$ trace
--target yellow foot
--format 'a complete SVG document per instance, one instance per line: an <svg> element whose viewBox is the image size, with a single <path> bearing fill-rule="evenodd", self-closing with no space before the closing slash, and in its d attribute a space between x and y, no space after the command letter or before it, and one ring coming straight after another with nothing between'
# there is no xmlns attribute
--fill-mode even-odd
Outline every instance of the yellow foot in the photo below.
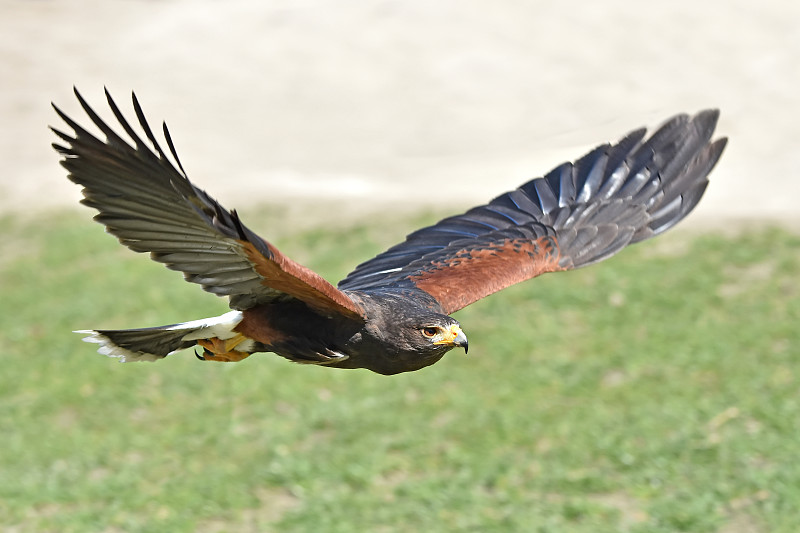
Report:
<svg viewBox="0 0 800 533"><path fill-rule="evenodd" d="M238 334L234 337L229 339L221 339L217 337L209 339L200 339L196 343L204 349L204 353L201 355L196 352L196 356L201 360L224 362L237 362L242 360L252 354L245 352L237 351L233 349L246 339L243 335Z"/></svg>

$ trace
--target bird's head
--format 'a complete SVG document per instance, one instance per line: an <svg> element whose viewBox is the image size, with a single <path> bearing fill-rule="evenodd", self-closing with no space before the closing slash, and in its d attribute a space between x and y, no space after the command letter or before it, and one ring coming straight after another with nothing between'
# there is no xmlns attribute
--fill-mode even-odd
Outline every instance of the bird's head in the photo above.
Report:
<svg viewBox="0 0 800 533"><path fill-rule="evenodd" d="M407 336L414 338L420 349L426 351L430 349L437 351L442 350L446 351L456 347L463 347L466 353L468 350L468 341L458 322L454 319L445 315L438 315L420 323L413 325Z"/></svg>
<svg viewBox="0 0 800 533"><path fill-rule="evenodd" d="M386 353L388 361L391 365L391 373L402 372L416 370L435 363L453 348L460 347L467 351L468 347L468 341L458 322L453 318L443 314L424 312L404 316L383 324L382 333L385 343L392 348Z"/></svg>
<svg viewBox="0 0 800 533"><path fill-rule="evenodd" d="M346 348L350 358L342 366L367 368L379 373L388 375L417 370L435 363L453 348L460 347L467 351L468 341L457 320L443 313L434 299L425 300L425 293L408 293L401 291L375 291L370 293L349 293L364 310L367 319L361 330L350 339Z"/></svg>
<svg viewBox="0 0 800 533"><path fill-rule="evenodd" d="M412 313L407 312L399 314L379 313L368 321L358 338L357 346L352 346L351 355L357 352L366 357L360 359L359 366L363 366L381 374L393 374L417 370L435 363L453 348L460 347L467 351L468 341L458 322L453 318L443 314L417 309Z"/></svg>

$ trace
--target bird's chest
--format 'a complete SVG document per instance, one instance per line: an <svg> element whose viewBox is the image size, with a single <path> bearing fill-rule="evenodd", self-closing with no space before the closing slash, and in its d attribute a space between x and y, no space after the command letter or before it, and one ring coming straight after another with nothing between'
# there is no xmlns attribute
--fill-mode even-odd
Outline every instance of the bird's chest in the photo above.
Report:
<svg viewBox="0 0 800 533"><path fill-rule="evenodd" d="M236 331L264 345L264 351L271 351L292 359L308 359L334 351L341 351L351 337L357 333L361 325L338 317L323 317L300 302L285 302L260 305L244 311L241 323L237 326Z"/></svg>

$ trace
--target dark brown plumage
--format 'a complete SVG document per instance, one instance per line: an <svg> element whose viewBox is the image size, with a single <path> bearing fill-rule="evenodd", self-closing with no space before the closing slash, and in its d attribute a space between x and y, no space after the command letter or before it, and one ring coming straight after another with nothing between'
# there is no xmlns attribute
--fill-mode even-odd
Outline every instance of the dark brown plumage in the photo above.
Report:
<svg viewBox="0 0 800 533"><path fill-rule="evenodd" d="M298 264L247 228L234 211L228 211L187 179L165 124L163 131L169 153L164 151L149 127L135 95L132 102L142 134L135 132L106 91L107 101L130 142L123 139L98 117L76 90L81 106L107 139L97 139L54 106L60 117L75 131L72 136L53 129L65 144L54 144L72 181L83 186L83 203L98 210L95 218L132 251L145 252L213 294L228 296L232 311L218 317L159 327L128 330L89 330L84 340L100 344L99 352L126 361L160 359L180 349L201 346L203 360L238 361L257 351L270 351L296 362L344 368L366 368L385 375L413 371L435 363L453 347L467 348L467 339L451 313L504 288L547 272L578 268L609 258L627 245L657 235L680 221L697 205L708 183L707 177L723 151L727 139L711 140L719 112L706 110L692 117L678 114L645 140L645 129L633 131L616 144L603 144L574 163L567 163L483 205L410 234L406 240L360 265L335 287L314 272Z"/></svg>

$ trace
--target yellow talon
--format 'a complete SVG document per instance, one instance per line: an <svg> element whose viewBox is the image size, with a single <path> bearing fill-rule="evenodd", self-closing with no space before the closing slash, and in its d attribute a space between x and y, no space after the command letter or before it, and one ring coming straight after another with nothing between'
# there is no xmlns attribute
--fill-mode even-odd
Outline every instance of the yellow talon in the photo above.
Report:
<svg viewBox="0 0 800 533"><path fill-rule="evenodd" d="M233 350L237 346L243 342L246 338L241 334L237 333L234 337L224 340L224 344L225 352L229 352Z"/></svg>
<svg viewBox="0 0 800 533"><path fill-rule="evenodd" d="M247 338L238 333L234 338L224 340L217 337L209 339L199 339L196 343L204 349L204 355L197 357L205 360L223 362L238 362L248 357L250 353L234 350L234 348L243 342Z"/></svg>

